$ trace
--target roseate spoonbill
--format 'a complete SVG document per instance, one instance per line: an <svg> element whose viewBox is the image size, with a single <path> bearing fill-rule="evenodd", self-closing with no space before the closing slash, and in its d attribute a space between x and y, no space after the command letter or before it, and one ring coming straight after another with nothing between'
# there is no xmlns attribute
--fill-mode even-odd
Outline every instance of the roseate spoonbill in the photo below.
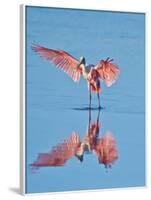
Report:
<svg viewBox="0 0 151 200"><path fill-rule="evenodd" d="M95 122L91 122L91 112L89 112L89 120L88 129L83 139L80 142L80 137L78 133L74 132L73 131L69 138L60 143L53 147L51 151L47 153L39 153L37 158L31 165L32 169L38 168L41 167L49 167L64 166L67 161L73 157L76 156L81 163L83 160L84 154L87 152L93 153L97 156L99 164L104 164L106 168L111 167L112 163L117 159L118 159L118 154L116 146L116 142L111 133L110 132L106 132L103 137L99 138L99 131L100 127L99 120L99 112L98 114L97 121Z"/></svg>
<svg viewBox="0 0 151 200"><path fill-rule="evenodd" d="M32 50L38 53L42 57L47 60L51 61L57 68L61 69L71 77L75 82L79 82L81 75L82 75L85 80L86 80L88 84L89 98L89 107L91 107L91 97L92 99L91 92L92 89L92 92L97 93L99 109L101 108L100 103L100 94L99 94L101 91L100 80L104 81L107 86L108 87L113 86L112 85L116 80L119 75L120 71L118 67L113 63L112 64L113 59L108 58L105 60L100 60L98 64L94 65L93 64L87 65L86 62L85 57L81 56L80 60L78 60L68 53L62 50L55 50L47 48L37 45L32 45Z"/></svg>

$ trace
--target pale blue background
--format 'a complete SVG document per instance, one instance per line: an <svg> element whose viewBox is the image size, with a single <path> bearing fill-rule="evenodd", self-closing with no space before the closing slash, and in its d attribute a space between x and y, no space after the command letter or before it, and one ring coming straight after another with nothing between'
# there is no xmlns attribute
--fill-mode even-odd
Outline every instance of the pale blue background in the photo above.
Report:
<svg viewBox="0 0 151 200"><path fill-rule="evenodd" d="M32 7L26 7L26 94L26 120L26 193L76 190L110 188L120 187L145 186L145 90L145 14L129 13L73 10ZM112 88L108 88L102 84L101 104L103 108L100 115L101 130L101 134L104 134L106 130L110 130L116 139L119 152L119 159L107 173L103 165L99 165L96 157L92 154L85 155L83 163L79 163L77 159L73 158L63 167L52 167L39 169L36 173L32 173L29 166L37 157L38 153L50 151L53 146L67 138L74 130L78 132L82 138L86 132L88 120L88 110L83 110L88 104L88 96L87 85L83 79L79 84L75 84L67 75L57 69L47 61L43 60L31 50L31 44L36 43L53 49L57 48L62 49L67 51L77 58L84 55L88 64L92 63L96 64L100 59L108 57L114 58L121 70L121 74L118 81ZM93 97L93 107L95 108L97 104L97 99L95 95ZM97 110L93 110L92 117L94 121L97 115Z"/></svg>

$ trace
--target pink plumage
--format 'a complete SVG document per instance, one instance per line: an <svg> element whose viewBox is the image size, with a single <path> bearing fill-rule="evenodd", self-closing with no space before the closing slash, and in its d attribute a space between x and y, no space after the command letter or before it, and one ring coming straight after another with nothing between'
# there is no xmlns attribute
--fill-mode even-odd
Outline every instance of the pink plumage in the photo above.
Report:
<svg viewBox="0 0 151 200"><path fill-rule="evenodd" d="M105 136L100 139L99 140L95 148L95 151L98 157L99 162L105 165L106 167L111 166L111 165L114 161L118 159L118 152L116 146L116 142L111 133L108 132L104 135Z"/></svg>
<svg viewBox="0 0 151 200"><path fill-rule="evenodd" d="M97 64L95 68L98 72L100 77L104 82L105 80L105 82L108 87L112 86L112 85L116 80L118 77L120 73L120 71L118 67L114 64L112 63L113 59L111 60L109 60L109 58L105 60L101 60L99 64Z"/></svg>
<svg viewBox="0 0 151 200"><path fill-rule="evenodd" d="M86 80L88 84L89 97L89 107L91 107L91 91L97 93L99 105L99 109L101 108L100 103L100 98L99 93L102 91L100 83L100 80L103 80L108 87L112 86L112 85L117 79L120 73L119 69L116 65L112 63L113 59L111 59L107 58L106 60L102 60L96 65L86 65L85 58L81 56L80 60L78 60L71 55L65 51L61 50L55 50L46 48L42 46L36 45L32 45L32 50L38 53L42 57L47 60L51 61L56 67L62 70L70 76L75 82L79 82L81 75L82 75L85 80Z"/></svg>
<svg viewBox="0 0 151 200"><path fill-rule="evenodd" d="M79 61L68 53L64 51L60 50L55 50L46 48L41 46L35 45L36 46L32 46L32 50L40 54L40 56L47 60L50 60L57 68L61 69L66 73L76 82L78 82L80 80L81 70L78 68L77 67L79 63Z"/></svg>
<svg viewBox="0 0 151 200"><path fill-rule="evenodd" d="M64 142L57 145L58 146L53 147L51 151L47 153L40 153L37 158L31 165L31 166L36 168L39 167L56 166L63 166L66 162L68 160L73 156L75 155L75 152L78 147L79 147L80 143L80 139L78 134L74 132L73 132L69 138L65 140L64 141Z"/></svg>
<svg viewBox="0 0 151 200"><path fill-rule="evenodd" d="M51 151L46 153L39 153L36 160L30 165L32 170L42 167L51 167L64 166L68 160L72 158L73 156L77 157L82 163L85 152L92 152L97 157L99 164L103 164L106 168L111 167L111 166L114 162L114 161L118 159L118 151L116 145L116 141L112 135L108 130L103 137L99 138L99 131L100 127L99 120L99 114L97 120L97 121L91 123L91 119L90 115L88 129L82 141L80 141L80 137L78 133L74 132L70 135L70 137L57 145L53 147Z"/></svg>

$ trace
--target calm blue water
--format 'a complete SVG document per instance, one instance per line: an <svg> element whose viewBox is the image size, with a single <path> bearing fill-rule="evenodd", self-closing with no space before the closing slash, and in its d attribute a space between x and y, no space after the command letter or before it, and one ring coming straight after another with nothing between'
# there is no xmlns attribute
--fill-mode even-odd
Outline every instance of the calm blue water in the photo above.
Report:
<svg viewBox="0 0 151 200"><path fill-rule="evenodd" d="M27 50L26 69L26 98L27 111L26 115L27 119L26 124L26 193L32 193L75 190L94 189L124 187L141 186L145 186L145 84L145 18L144 14L121 13L115 12L89 11L58 9L31 7L26 7L26 46ZM101 125L99 137L109 130L116 140L119 157L112 166L112 168L107 170L104 166L99 164L97 158L94 154L85 154L82 164L74 157L67 161L63 167L45 167L38 169L34 174L28 166L35 161L39 153L49 153L53 146L63 141L70 136L74 130L83 138L87 129L88 123L88 110L82 109L88 106L88 94L86 82L82 79L79 84L75 84L67 75L57 69L47 61L43 60L31 50L31 44L36 43L54 49L58 48L67 51L77 58L83 55L88 63L96 64L99 60L108 57L114 58L121 71L121 74L116 84L109 88L102 84L101 104L102 108L99 121ZM95 108L92 112L92 121L96 121L98 112ZM97 105L97 97L93 95L92 106L94 109Z"/></svg>

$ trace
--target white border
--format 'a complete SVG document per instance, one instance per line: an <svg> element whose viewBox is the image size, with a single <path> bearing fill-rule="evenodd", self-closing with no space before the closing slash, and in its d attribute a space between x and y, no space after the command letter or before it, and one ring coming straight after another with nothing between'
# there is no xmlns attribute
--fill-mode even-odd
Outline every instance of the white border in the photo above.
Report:
<svg viewBox="0 0 151 200"><path fill-rule="evenodd" d="M87 2L79 0L72 0L68 1L64 0L51 0L51 3L49 0L45 0L45 2L41 1L43 0L38 0L34 1L34 0L32 2L24 3L24 5L31 6L50 7L52 7L57 8L55 7L62 8L81 9L96 10L107 11L126 12L132 12L137 13L137 12L141 13L145 13L149 10L149 6L148 8L145 6L145 1L148 1L146 0L144 0L144 1L143 5L138 2L142 0L133 0L133 3L131 0L127 0L130 6L124 6L124 0L123 1L119 0L102 0L100 3L98 0L88 1Z"/></svg>
<svg viewBox="0 0 151 200"><path fill-rule="evenodd" d="M25 172L26 169L25 166L26 153L25 146L26 141L25 140L25 133L26 129L25 125L26 121L25 122L26 114L26 94L25 87L26 89L25 83L26 85L26 68L25 64L26 60L26 54L25 56L26 50L26 27L25 18L26 20L25 11L25 7L26 6L22 5L20 7L20 190L21 194L25 194Z"/></svg>
<svg viewBox="0 0 151 200"><path fill-rule="evenodd" d="M0 197L4 200L23 200L21 199L40 200L60 200L73 199L71 200L84 199L90 200L93 199L104 199L108 200L113 199L120 200L135 199L140 200L144 199L146 200L150 199L151 189L151 122L151 96L149 86L151 83L151 58L150 54L151 50L151 0L32 0L32 3L26 0L4 0L6 1L1 1L0 12L1 35L0 40L1 47L0 48L1 55L0 64L0 89L1 93L0 106L0 155L1 159L0 170ZM146 154L147 162L147 188L143 189L137 189L133 188L118 190L113 190L90 192L71 193L71 192L62 194L62 193L57 194L52 193L51 195L25 196L18 195L19 191L19 165L20 167L19 158L19 118L19 69L20 65L19 60L20 49L19 46L20 42L19 39L20 35L19 26L19 8L20 4L26 4L30 5L34 5L54 7L79 8L94 9L113 11L146 12L146 25L147 23L146 32L146 128L147 150Z"/></svg>
<svg viewBox="0 0 151 200"><path fill-rule="evenodd" d="M20 93L22 94L21 101L21 110L20 108L21 114L21 122L22 120L21 127L21 133L20 142L21 152L20 156L21 164L20 173L21 171L20 185L21 193L24 195L29 196L53 194L62 194L75 193L92 192L111 191L117 190L121 190L140 189L148 189L145 187L148 186L148 181L147 170L148 172L147 166L146 167L145 172L146 178L145 176L146 182L146 186L143 187L136 187L120 188L116 188L89 190L72 191L58 192L35 193L25 193L25 170L26 172L25 165L25 116L25 55L25 45L26 41L25 40L26 38L25 33L26 33L25 26L26 28L25 19L26 19L25 12L25 7L28 6L44 7L59 8L77 9L86 10L104 11L119 12L139 13L141 13L145 14L145 21L147 24L148 14L148 13L144 11L136 10L137 11L132 10L118 9L96 8L96 6L92 9L93 8L88 6L80 7L82 6L71 7L70 5L66 6L60 4L60 6L43 4L43 3L36 4L32 3L27 3L29 4L21 5L21 20L22 24L21 29L21 50L22 54L21 59L22 59L21 64L22 68L20 78L21 76L21 89ZM147 138L147 134L145 132L146 153L147 151L147 143L148 145L146 138ZM146 72L145 75L147 80L147 67L145 68ZM147 37L147 31L146 29L146 33L145 37ZM146 165L147 165L147 159L145 159L146 161ZM146 125L145 129L147 127L147 123ZM147 59L147 54L146 57Z"/></svg>

